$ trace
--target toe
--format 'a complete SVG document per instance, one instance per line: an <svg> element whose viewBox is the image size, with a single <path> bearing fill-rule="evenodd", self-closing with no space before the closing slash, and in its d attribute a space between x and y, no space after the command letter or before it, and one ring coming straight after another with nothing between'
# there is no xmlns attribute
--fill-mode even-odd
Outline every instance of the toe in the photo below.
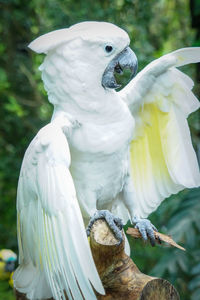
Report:
<svg viewBox="0 0 200 300"><path fill-rule="evenodd" d="M154 231L158 232L158 230L152 223L151 225Z"/></svg>
<svg viewBox="0 0 200 300"><path fill-rule="evenodd" d="M146 229L148 236L150 240L151 245L154 246L155 246L155 237L154 232L152 226L148 226Z"/></svg>
<svg viewBox="0 0 200 300"><path fill-rule="evenodd" d="M137 228L142 236L142 237L146 242L148 239L147 234L144 226L139 224L136 224L135 228Z"/></svg>
<svg viewBox="0 0 200 300"><path fill-rule="evenodd" d="M121 219L117 217L114 217L112 213L110 211L106 210L99 210L101 211L97 211L91 219L87 228L86 232L89 237L92 226L96 220L101 219L105 219L105 220L110 228L113 232L116 238L118 239L120 245L123 239L122 229L123 225Z"/></svg>
<svg viewBox="0 0 200 300"><path fill-rule="evenodd" d="M152 246L155 246L155 238L154 231L157 231L157 228L152 224L151 223L149 220L145 219L140 219L142 220L138 220L138 222L137 222L135 227L139 230L141 234L143 239L146 241L148 240L149 237Z"/></svg>
<svg viewBox="0 0 200 300"><path fill-rule="evenodd" d="M122 220L119 218L115 217L114 220L115 224L117 225L120 230L122 230L123 226Z"/></svg>
<svg viewBox="0 0 200 300"><path fill-rule="evenodd" d="M121 230L120 230L118 226L115 222L115 219L109 215L107 215L106 214L105 219L110 228L113 232L115 236L119 241L120 244L122 240L123 239Z"/></svg>
<svg viewBox="0 0 200 300"><path fill-rule="evenodd" d="M118 229L118 230L114 232L115 236L118 241L118 245L121 244L121 243L123 240L122 232Z"/></svg>
<svg viewBox="0 0 200 300"><path fill-rule="evenodd" d="M88 228L87 227L86 232L86 233L89 238L90 234L90 229Z"/></svg>

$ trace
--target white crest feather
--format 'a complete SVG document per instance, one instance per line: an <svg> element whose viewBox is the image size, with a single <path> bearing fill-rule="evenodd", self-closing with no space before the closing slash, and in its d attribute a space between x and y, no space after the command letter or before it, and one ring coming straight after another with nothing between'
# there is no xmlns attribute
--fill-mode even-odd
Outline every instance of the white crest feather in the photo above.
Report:
<svg viewBox="0 0 200 300"><path fill-rule="evenodd" d="M68 42L74 39L79 38L86 40L101 40L101 41L105 40L105 42L112 37L121 37L122 40L129 41L129 37L127 33L123 30L117 26L113 24L105 22L87 21L89 22L81 22L74 25L68 28L61 29L50 32L39 37L32 41L28 46L32 50L38 53L46 53L51 50L57 47L66 42Z"/></svg>
<svg viewBox="0 0 200 300"><path fill-rule="evenodd" d="M69 29L65 28L65 29L56 30L43 35L37 38L31 42L28 46L30 49L38 53L46 53L51 50L65 42L69 40L69 35L68 37Z"/></svg>

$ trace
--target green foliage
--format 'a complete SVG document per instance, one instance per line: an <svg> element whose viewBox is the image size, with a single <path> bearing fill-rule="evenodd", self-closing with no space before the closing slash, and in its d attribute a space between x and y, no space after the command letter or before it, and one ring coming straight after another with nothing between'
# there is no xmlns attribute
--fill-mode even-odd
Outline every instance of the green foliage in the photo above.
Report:
<svg viewBox="0 0 200 300"><path fill-rule="evenodd" d="M164 201L157 211L151 215L150 219L159 229L162 233L170 234L175 240L179 244L186 248L186 252L167 246L162 243L162 245L152 248L149 244L144 247L144 242L130 239L132 251L131 256L136 264L140 267L141 271L152 276L165 278L175 285L180 294L181 299L198 299L196 296L200 288L200 239L199 235L200 229L199 219L200 203L200 189L195 189L191 190L186 190Z"/></svg>
<svg viewBox="0 0 200 300"><path fill-rule="evenodd" d="M0 299L5 300L15 300L14 293L10 286L9 285L8 281L1 281L0 284Z"/></svg>
<svg viewBox="0 0 200 300"><path fill-rule="evenodd" d="M112 22L127 30L131 39L131 46L135 51L139 61L139 70L144 67L147 63L165 53L181 47L200 45L200 30L196 25L200 19L199 10L199 0L191 1L179 0L174 1L162 0L118 0L114 1L108 0L89 0L85 1L59 0L34 0L30 1L20 0L0 0L0 120L0 210L1 214L0 223L0 248L10 248L17 252L16 231L16 219L15 204L17 181L24 152L31 140L38 130L49 121L52 111L52 107L47 101L47 97L44 91L38 68L43 59L43 55L36 55L26 48L28 43L41 34L56 29L66 27L78 22L86 20L99 20ZM152 221L161 231L172 234L175 240L188 249L185 253L178 250L162 246L153 248L146 246L140 241L131 241L133 251L132 256L142 271L146 273L164 277L174 283L181 294L181 300L198 299L200 292L200 225L199 218L200 206L199 201L200 190L185 191L165 201L151 217ZM199 115L197 111L189 119L195 148L200 154ZM12 291L3 287L0 283L0 299L7 300L12 298ZM190 66L184 69L194 79L199 76L196 72L196 68ZM195 5L192 16L198 21L192 22L189 7L190 1ZM200 95L200 85L196 85L196 93Z"/></svg>
<svg viewBox="0 0 200 300"><path fill-rule="evenodd" d="M200 286L200 279L199 275L200 271L197 267L198 260L200 253L197 249L199 248L200 244L199 232L200 228L199 220L200 202L200 189L192 189L194 190L186 191L182 192L179 196L181 200L178 205L173 211L167 225L167 231L175 238L178 243L182 244L186 248L186 252L179 251L178 249L170 249L163 255L161 259L156 265L151 273L157 276L167 277L172 282L176 279L177 289L182 293L182 297L188 297L184 299L188 299L198 299L193 297L196 293L196 288ZM185 281L189 282L188 288L185 285ZM173 201L176 199L172 199Z"/></svg>

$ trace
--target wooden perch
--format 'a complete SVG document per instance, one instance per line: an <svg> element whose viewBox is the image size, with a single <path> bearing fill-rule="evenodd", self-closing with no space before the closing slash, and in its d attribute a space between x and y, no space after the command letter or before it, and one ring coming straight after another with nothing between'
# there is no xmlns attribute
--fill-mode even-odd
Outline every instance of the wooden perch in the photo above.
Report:
<svg viewBox="0 0 200 300"><path fill-rule="evenodd" d="M90 242L92 252L96 266L103 284L106 292L106 296L97 295L98 300L140 300L176 300L180 299L178 294L174 287L166 280L145 275L146 274L141 273L137 267L130 258L130 257L125 254L124 249L124 241L119 245L112 232L104 220L97 220L91 229Z"/></svg>
<svg viewBox="0 0 200 300"><path fill-rule="evenodd" d="M184 248L176 243L172 238L171 236L163 234L164 233L161 233L154 231L155 239L156 237L156 241L159 245L160 244L162 240L163 241L168 244L181 250L185 251L185 248ZM142 238L142 237L138 229L136 228L127 228L129 229L125 232L130 235L134 238Z"/></svg>
<svg viewBox="0 0 200 300"><path fill-rule="evenodd" d="M91 231L90 242L91 249L96 266L105 289L107 295L101 295L97 294L97 299L100 300L170 300L178 300L180 299L178 294L174 287L166 280L149 276L142 273L140 271L130 258L130 257L125 254L124 247L125 242L123 237L123 242L119 245L114 235L104 220L97 220L94 224ZM16 292L16 300L27 300L26 296ZM79 300L78 298L73 300Z"/></svg>

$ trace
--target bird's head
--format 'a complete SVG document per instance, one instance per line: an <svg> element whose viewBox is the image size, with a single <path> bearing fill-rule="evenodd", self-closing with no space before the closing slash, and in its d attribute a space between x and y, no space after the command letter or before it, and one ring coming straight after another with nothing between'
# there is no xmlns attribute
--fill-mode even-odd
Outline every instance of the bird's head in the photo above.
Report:
<svg viewBox="0 0 200 300"><path fill-rule="evenodd" d="M39 37L28 46L37 53L46 53L47 55L43 63L40 68L45 86L50 98L53 94L57 85L57 92L61 97L72 92L76 94L84 91L102 89L107 90L119 88L115 78L115 73L123 73L123 69L130 68L133 77L137 69L137 59L134 53L129 46L130 40L128 34L120 28L110 23L102 22L83 22L72 26L67 29L62 29L51 32Z"/></svg>
<svg viewBox="0 0 200 300"><path fill-rule="evenodd" d="M9 278L11 272L13 272L15 268L15 264L17 259L17 255L11 250L7 249L2 249L0 252L0 279L5 279Z"/></svg>

